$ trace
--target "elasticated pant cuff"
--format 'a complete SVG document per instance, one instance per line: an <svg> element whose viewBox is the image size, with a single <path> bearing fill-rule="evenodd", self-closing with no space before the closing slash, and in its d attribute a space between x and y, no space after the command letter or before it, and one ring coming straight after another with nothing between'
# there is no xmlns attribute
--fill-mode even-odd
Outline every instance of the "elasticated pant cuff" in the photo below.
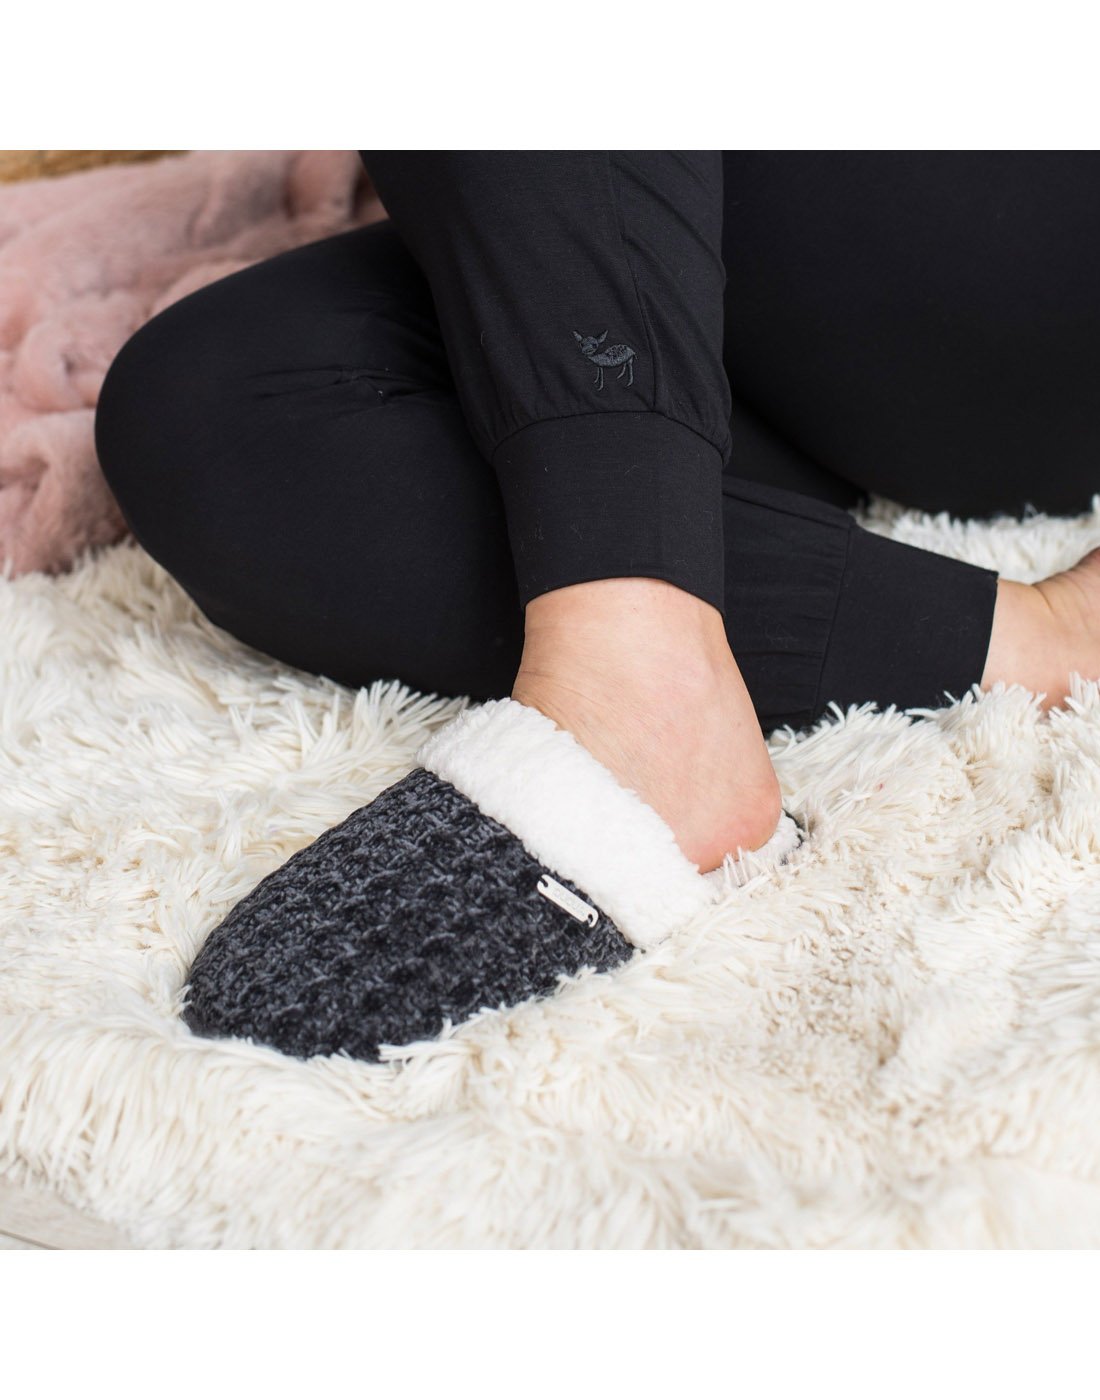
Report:
<svg viewBox="0 0 1100 1400"><path fill-rule="evenodd" d="M853 524L849 540L849 551L821 681L820 706L835 700L841 706L865 700L896 703L905 708L938 707L946 703L945 695L960 697L981 680L989 645L997 590L998 573L873 534Z"/></svg>
<svg viewBox="0 0 1100 1400"><path fill-rule="evenodd" d="M654 412L607 412L541 421L503 440L492 458L505 502L521 604L553 589L602 578L639 576L665 579L723 611L722 458L718 449L690 429Z"/></svg>

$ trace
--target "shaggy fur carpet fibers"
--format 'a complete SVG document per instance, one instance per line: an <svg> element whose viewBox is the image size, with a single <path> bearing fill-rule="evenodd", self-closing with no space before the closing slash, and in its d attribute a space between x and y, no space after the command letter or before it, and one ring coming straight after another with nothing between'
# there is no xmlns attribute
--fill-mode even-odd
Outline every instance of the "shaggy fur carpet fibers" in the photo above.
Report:
<svg viewBox="0 0 1100 1400"><path fill-rule="evenodd" d="M1027 694L1011 690L918 717L862 709L772 742L787 807L807 820L811 837L784 869L757 870L679 936L610 976L581 976L548 1001L484 1015L400 1062L292 1061L262 1048L194 1039L178 1019L183 976L206 931L270 868L407 771L415 745L459 706L380 685L356 695L260 658L213 628L136 545L119 545L58 580L32 576L0 585L0 1174L48 1186L146 1246L1100 1246L1100 694L1081 684L1070 707L1043 718ZM1100 507L1080 521L966 526L880 510L875 528L1031 579L1073 560L1100 539Z"/></svg>

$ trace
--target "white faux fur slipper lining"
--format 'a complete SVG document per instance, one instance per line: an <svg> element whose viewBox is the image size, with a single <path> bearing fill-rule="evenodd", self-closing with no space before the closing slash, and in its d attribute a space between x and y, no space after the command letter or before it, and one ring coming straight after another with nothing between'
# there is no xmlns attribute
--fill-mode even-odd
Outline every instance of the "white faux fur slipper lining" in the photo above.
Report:
<svg viewBox="0 0 1100 1400"><path fill-rule="evenodd" d="M507 698L468 709L426 742L416 761L470 798L484 813L506 826L536 859L583 890L637 947L652 947L713 901L719 887L686 859L666 822L569 734L540 712ZM785 815L778 830L757 856L780 858L799 843L797 826Z"/></svg>

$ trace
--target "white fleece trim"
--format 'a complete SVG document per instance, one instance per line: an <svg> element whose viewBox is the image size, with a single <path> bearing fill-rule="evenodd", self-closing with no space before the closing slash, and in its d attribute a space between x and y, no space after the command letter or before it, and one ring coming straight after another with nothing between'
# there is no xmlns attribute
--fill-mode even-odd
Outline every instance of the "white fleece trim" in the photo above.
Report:
<svg viewBox="0 0 1100 1400"><path fill-rule="evenodd" d="M418 762L470 798L485 813L509 828L537 860L584 891L637 947L656 944L712 902L716 890L681 851L670 828L652 808L619 781L572 736L539 711L507 698L469 709L433 736L419 751Z"/></svg>

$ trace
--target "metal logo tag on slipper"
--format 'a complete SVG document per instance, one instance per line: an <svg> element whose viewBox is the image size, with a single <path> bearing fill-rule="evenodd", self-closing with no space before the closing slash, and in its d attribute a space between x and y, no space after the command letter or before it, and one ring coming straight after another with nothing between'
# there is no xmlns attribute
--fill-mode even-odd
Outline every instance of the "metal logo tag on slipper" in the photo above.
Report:
<svg viewBox="0 0 1100 1400"><path fill-rule="evenodd" d="M607 972L684 924L715 898L715 885L685 858L665 822L569 735L541 713L509 699L469 709L427 741L414 771L287 861L248 894L210 935L191 969L183 1020L200 1036L246 1037L299 1057L341 1053L376 1060L380 1047L429 1038L479 1012L552 993L561 980L587 968ZM799 843L798 828L788 816L760 855L782 858Z"/></svg>

